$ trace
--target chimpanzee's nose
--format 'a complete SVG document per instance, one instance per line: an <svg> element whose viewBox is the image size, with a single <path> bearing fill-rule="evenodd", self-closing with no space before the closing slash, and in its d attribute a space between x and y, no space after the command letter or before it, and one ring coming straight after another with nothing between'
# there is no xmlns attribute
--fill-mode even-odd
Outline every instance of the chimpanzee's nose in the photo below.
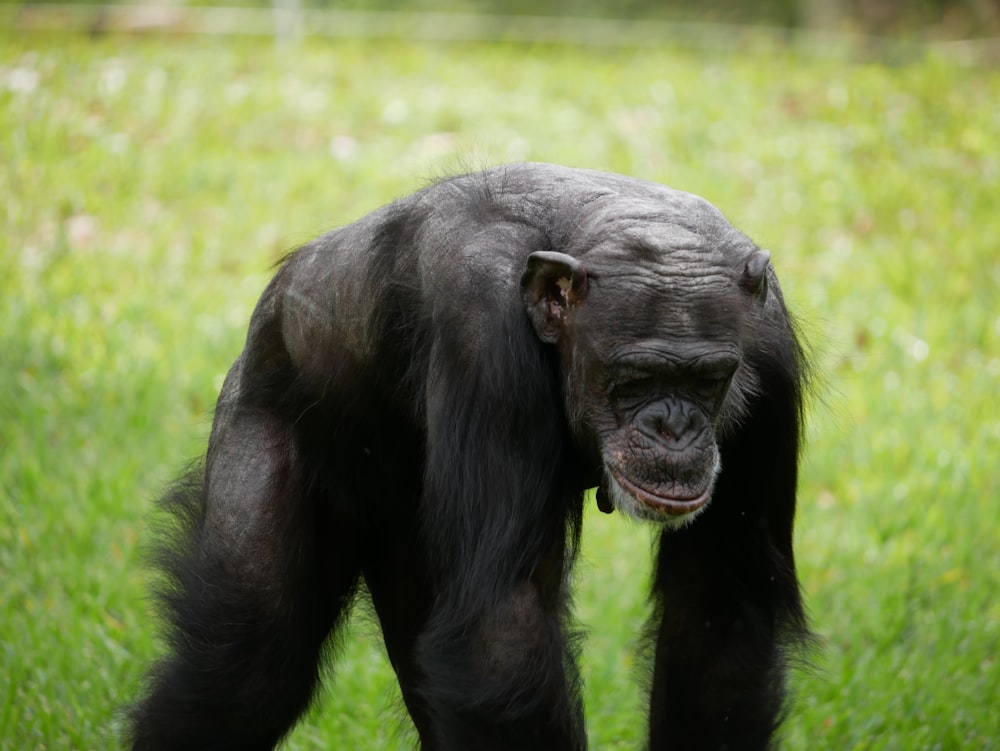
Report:
<svg viewBox="0 0 1000 751"><path fill-rule="evenodd" d="M644 431L649 435L659 440L674 444L673 448L682 448L690 442L694 435L695 411L693 405L670 396L665 400L648 407L640 422Z"/></svg>

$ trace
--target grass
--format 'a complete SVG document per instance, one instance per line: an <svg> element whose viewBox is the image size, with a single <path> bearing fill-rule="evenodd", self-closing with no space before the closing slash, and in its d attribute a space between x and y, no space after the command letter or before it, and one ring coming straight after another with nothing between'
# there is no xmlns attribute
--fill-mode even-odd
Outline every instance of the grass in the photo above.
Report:
<svg viewBox="0 0 1000 751"><path fill-rule="evenodd" d="M0 265L0 749L93 749L117 744L116 708L133 696L144 664L158 652L141 558L153 498L176 470L202 450L221 377L238 352L252 305L282 253L328 227L347 222L443 173L515 159L535 159L625 172L703 194L768 249L813 345L818 376L801 487L797 547L802 581L824 649L793 680L798 698L784 732L790 749L988 749L1000 739L1000 535L997 518L1000 429L1000 210L1000 71L957 68L934 58L895 68L771 54L758 56L496 45L418 45L337 41L282 48L260 39L84 37L5 34L0 42ZM594 749L641 746L641 697L632 679L635 640L644 611L647 529L591 513L577 583L579 616L589 630L584 667L589 732ZM374 624L360 612L344 646L336 681L286 747L398 748L412 742Z"/></svg>

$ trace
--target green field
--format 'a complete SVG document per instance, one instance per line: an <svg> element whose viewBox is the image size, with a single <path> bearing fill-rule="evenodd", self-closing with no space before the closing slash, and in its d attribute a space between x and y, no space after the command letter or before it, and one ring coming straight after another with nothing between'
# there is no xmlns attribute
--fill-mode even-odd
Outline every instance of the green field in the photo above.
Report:
<svg viewBox="0 0 1000 751"><path fill-rule="evenodd" d="M1000 735L1000 70L959 67L931 58L896 67L791 55L507 45L318 41L280 47L266 39L5 35L0 44L0 749L107 749L118 744L117 708L134 694L143 666L158 652L142 558L153 499L172 474L201 452L223 374L239 350L250 311L277 261L288 249L445 173L526 158L624 172L705 195L771 253L788 297L803 323L817 366L800 496L797 553L813 624L824 645L793 681L798 698L784 731L789 749L989 749ZM588 515L577 580L578 616L589 632L583 669L592 748L641 748L641 698L632 680L646 587L648 531L617 516ZM371 618L358 611L334 682L286 748L405 749L413 740Z"/></svg>

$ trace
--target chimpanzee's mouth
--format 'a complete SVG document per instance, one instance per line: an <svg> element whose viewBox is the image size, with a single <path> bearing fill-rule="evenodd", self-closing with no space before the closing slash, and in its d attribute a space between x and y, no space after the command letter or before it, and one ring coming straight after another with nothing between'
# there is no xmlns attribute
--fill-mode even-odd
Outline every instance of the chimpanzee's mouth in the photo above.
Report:
<svg viewBox="0 0 1000 751"><path fill-rule="evenodd" d="M698 510L707 504L711 497L712 483L702 490L690 495L666 495L660 490L653 491L639 486L629 480L613 467L609 467L610 472L622 490L637 500L659 513L664 513L674 516L686 515Z"/></svg>

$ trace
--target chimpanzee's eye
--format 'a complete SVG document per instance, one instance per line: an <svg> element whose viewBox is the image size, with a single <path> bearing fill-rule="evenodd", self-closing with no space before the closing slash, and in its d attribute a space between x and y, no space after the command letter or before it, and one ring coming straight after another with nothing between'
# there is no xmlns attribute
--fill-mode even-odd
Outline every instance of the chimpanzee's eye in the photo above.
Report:
<svg viewBox="0 0 1000 751"><path fill-rule="evenodd" d="M707 399L716 399L725 391L731 378L729 375L724 376L716 375L717 376L703 377L696 380L694 384L694 391L699 395Z"/></svg>
<svg viewBox="0 0 1000 751"><path fill-rule="evenodd" d="M648 396L654 393L656 386L656 381L651 377L635 377L625 380L616 382L612 385L611 394L612 398L619 400L630 400Z"/></svg>

